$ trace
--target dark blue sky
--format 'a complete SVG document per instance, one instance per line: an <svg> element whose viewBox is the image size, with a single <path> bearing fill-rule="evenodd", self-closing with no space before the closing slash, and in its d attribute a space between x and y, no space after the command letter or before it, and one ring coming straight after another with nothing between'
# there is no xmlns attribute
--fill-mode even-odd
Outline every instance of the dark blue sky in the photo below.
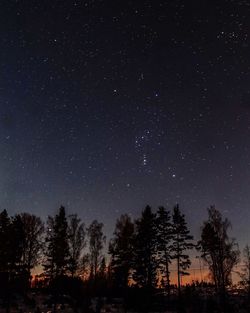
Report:
<svg viewBox="0 0 250 313"><path fill-rule="evenodd" d="M117 217L126 211L136 218L147 203L156 208L159 204L172 208L177 201L185 214L195 236L199 235L199 228L206 215L206 208L214 203L233 223L233 235L242 243L249 242L250 200L250 88L249 1L162 1L50 1L17 1L1 1L0 14L0 208L5 208L12 214L21 211L36 213L44 218L53 213L63 203L70 212L77 212L87 224L94 218L104 222L107 234L111 234Z"/></svg>

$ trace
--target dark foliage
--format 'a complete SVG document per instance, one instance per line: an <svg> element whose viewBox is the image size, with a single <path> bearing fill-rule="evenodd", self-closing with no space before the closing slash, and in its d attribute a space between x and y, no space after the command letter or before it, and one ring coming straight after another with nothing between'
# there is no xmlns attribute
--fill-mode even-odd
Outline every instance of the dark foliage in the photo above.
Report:
<svg viewBox="0 0 250 313"><path fill-rule="evenodd" d="M193 238L190 234L190 232L187 227L187 223L186 223L184 214L181 213L178 204L174 208L172 219L173 219L173 236L172 251L173 253L172 258L176 260L177 266L178 291L180 296L181 288L181 275L190 275L187 271L191 264L191 262L187 251L193 248L194 244L192 242Z"/></svg>
<svg viewBox="0 0 250 313"><path fill-rule="evenodd" d="M111 256L110 268L112 277L113 283L117 288L126 288L128 285L131 272L132 268L132 257L133 251L134 226L134 225L128 215L123 215L117 220L113 238L111 240L109 246L109 253Z"/></svg>
<svg viewBox="0 0 250 313"><path fill-rule="evenodd" d="M109 245L110 262L106 264L107 260L104 253L105 243L105 236L103 232L103 224L94 220L87 229L89 254L83 252L86 245L84 226L80 218L75 215L66 216L65 210L62 206L54 217L48 217L44 242L44 226L40 218L26 213L18 214L10 218L5 210L0 213L0 299L8 312L21 301L34 311L36 303L34 299L27 294L30 287L30 273L32 269L43 262L45 272L37 276L36 290L47 295L46 304L56 312L57 304L64 306L69 305L76 311L80 309L86 312L91 312L91 303L96 302L95 310L100 311L103 305L107 308L123 308L140 312L152 311L157 312L175 311L182 312L238 312L242 307L249 308L249 249L245 248L244 268L240 274L246 293L242 292L242 296L226 293L227 287L231 285L231 272L239 257L238 249L234 240L229 238L227 233L230 224L227 220L223 220L219 211L210 207L208 220L203 224L199 248L211 271L214 284L196 283L189 285L181 286L181 275L187 275L191 262L188 252L194 245L185 218L178 206L174 207L172 216L164 207L160 207L156 213L152 212L151 207L147 206L143 211L139 219L132 221L128 215L122 215L117 221L113 237ZM176 271L172 272L171 262L177 266L178 287L171 285L171 281ZM213 293L215 285L217 293Z"/></svg>
<svg viewBox="0 0 250 313"><path fill-rule="evenodd" d="M163 207L159 207L156 217L156 225L157 235L156 233L157 241L157 254L159 268L161 275L161 286L167 291L168 297L170 293L170 267L172 256L172 247L173 233L173 229L171 221L171 216L170 212Z"/></svg>
<svg viewBox="0 0 250 313"><path fill-rule="evenodd" d="M141 218L136 221L136 229L134 242L133 265L133 279L139 287L145 288L151 290L156 287L157 283L157 277L156 275L158 263L157 258L156 228L155 221L155 215L152 211L150 206L146 206L142 214Z"/></svg>
<svg viewBox="0 0 250 313"><path fill-rule="evenodd" d="M58 214L53 217L49 216L47 223L47 230L45 242L46 245L44 254L45 256L44 269L47 275L51 281L59 276L63 276L67 273L69 257L68 229L68 225L64 207L60 207Z"/></svg>

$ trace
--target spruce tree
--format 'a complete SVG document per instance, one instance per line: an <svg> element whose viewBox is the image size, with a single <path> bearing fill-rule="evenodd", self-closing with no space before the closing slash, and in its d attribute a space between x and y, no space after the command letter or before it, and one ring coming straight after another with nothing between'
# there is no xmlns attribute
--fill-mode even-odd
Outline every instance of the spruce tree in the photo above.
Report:
<svg viewBox="0 0 250 313"><path fill-rule="evenodd" d="M170 212L163 207L159 207L156 218L157 241L157 245L158 257L159 267L162 279L162 284L166 291L169 296L170 292L170 270L169 268L171 263L172 253L172 245L173 233L173 229L171 221L171 216Z"/></svg>
<svg viewBox="0 0 250 313"><path fill-rule="evenodd" d="M141 218L136 221L136 230L134 244L134 249L133 268L134 270L133 275L133 279L136 283L138 287L142 287L151 290L157 285L157 279L156 275L157 269L157 252L156 237L155 218L155 214L151 210L151 206L147 206L142 213Z"/></svg>
<svg viewBox="0 0 250 313"><path fill-rule="evenodd" d="M10 227L11 221L6 210L3 210L0 214L0 272L5 273L7 273L9 269L10 257L10 251L12 248L10 244L11 233L10 232Z"/></svg>
<svg viewBox="0 0 250 313"><path fill-rule="evenodd" d="M22 281L23 288L26 289L28 286L29 278L29 274L26 267L24 265L23 267L22 257L25 245L25 231L23 223L20 216L18 215L15 216L11 218L10 229L10 236L9 240L10 248L10 260L9 267L11 274L12 277L15 281L15 278L19 278L20 282Z"/></svg>
<svg viewBox="0 0 250 313"><path fill-rule="evenodd" d="M123 215L117 220L114 233L114 237L111 240L109 246L109 253L111 256L110 268L114 284L116 287L125 288L128 286L129 279L132 266L132 262L131 257L133 253L133 245L134 227L133 223L128 215Z"/></svg>
<svg viewBox="0 0 250 313"><path fill-rule="evenodd" d="M58 213L53 217L49 216L47 223L47 232L45 241L46 245L45 250L45 260L44 269L50 280L66 274L68 267L69 254L68 235L67 231L68 225L65 212L65 207L61 206Z"/></svg>
<svg viewBox="0 0 250 313"><path fill-rule="evenodd" d="M181 276L190 274L187 271L191 264L189 256L185 251L192 249L195 245L191 242L193 238L190 234L190 232L187 227L187 224L185 220L185 215L180 212L179 205L176 205L174 208L172 217L173 237L173 242L171 248L173 252L172 258L176 260L177 268L177 273L178 291L179 297L181 294Z"/></svg>

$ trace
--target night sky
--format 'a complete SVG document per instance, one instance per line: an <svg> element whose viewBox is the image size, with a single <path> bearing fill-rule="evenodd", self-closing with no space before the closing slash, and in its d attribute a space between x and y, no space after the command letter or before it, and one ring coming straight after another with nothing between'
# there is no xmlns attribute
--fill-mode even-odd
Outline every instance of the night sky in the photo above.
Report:
<svg viewBox="0 0 250 313"><path fill-rule="evenodd" d="M250 241L250 8L249 0L208 1L202 0L141 1L97 0L82 1L60 0L26 1L2 0L0 6L0 206L11 214L23 211L34 213L45 219L48 214L54 214L62 203L70 213L77 212L87 224L95 218L105 223L105 232L111 236L116 219L123 213L129 213L134 218L138 216L147 203L156 208L161 204L171 209L178 201L196 239L200 231L201 222L207 217L207 207L213 204L233 222L233 234L242 245Z"/></svg>

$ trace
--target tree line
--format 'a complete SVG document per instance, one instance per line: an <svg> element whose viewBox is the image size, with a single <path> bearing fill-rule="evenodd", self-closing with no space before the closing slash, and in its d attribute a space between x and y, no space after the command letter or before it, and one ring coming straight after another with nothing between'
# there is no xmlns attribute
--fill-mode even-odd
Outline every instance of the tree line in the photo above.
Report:
<svg viewBox="0 0 250 313"><path fill-rule="evenodd" d="M103 231L104 224L94 220L87 228L77 214L67 215L62 205L54 216L49 216L45 224L37 215L26 213L9 216L5 209L0 214L0 290L3 294L11 286L24 290L29 288L31 283L31 273L34 268L39 266L42 272L40 285L49 287L64 278L88 282L94 291L101 286L115 290L122 293L129 288L137 288L145 290L150 294L160 288L169 298L171 291L171 268L175 267L177 278L177 289L179 297L181 297L181 277L189 274L188 270L191 264L190 251L195 248L209 268L211 280L222 302L225 302L227 288L232 282L232 273L233 269L240 259L240 253L236 241L229 236L230 224L215 207L211 206L208 210L208 218L201 226L201 233L198 241L194 241L187 224L185 216L177 204L171 211L162 206L154 212L150 206L146 206L138 219L132 220L129 215L123 213L116 223L114 233L108 244L108 253L104 252L106 237ZM250 295L250 250L248 246L244 249L244 269L239 273L242 283Z"/></svg>

